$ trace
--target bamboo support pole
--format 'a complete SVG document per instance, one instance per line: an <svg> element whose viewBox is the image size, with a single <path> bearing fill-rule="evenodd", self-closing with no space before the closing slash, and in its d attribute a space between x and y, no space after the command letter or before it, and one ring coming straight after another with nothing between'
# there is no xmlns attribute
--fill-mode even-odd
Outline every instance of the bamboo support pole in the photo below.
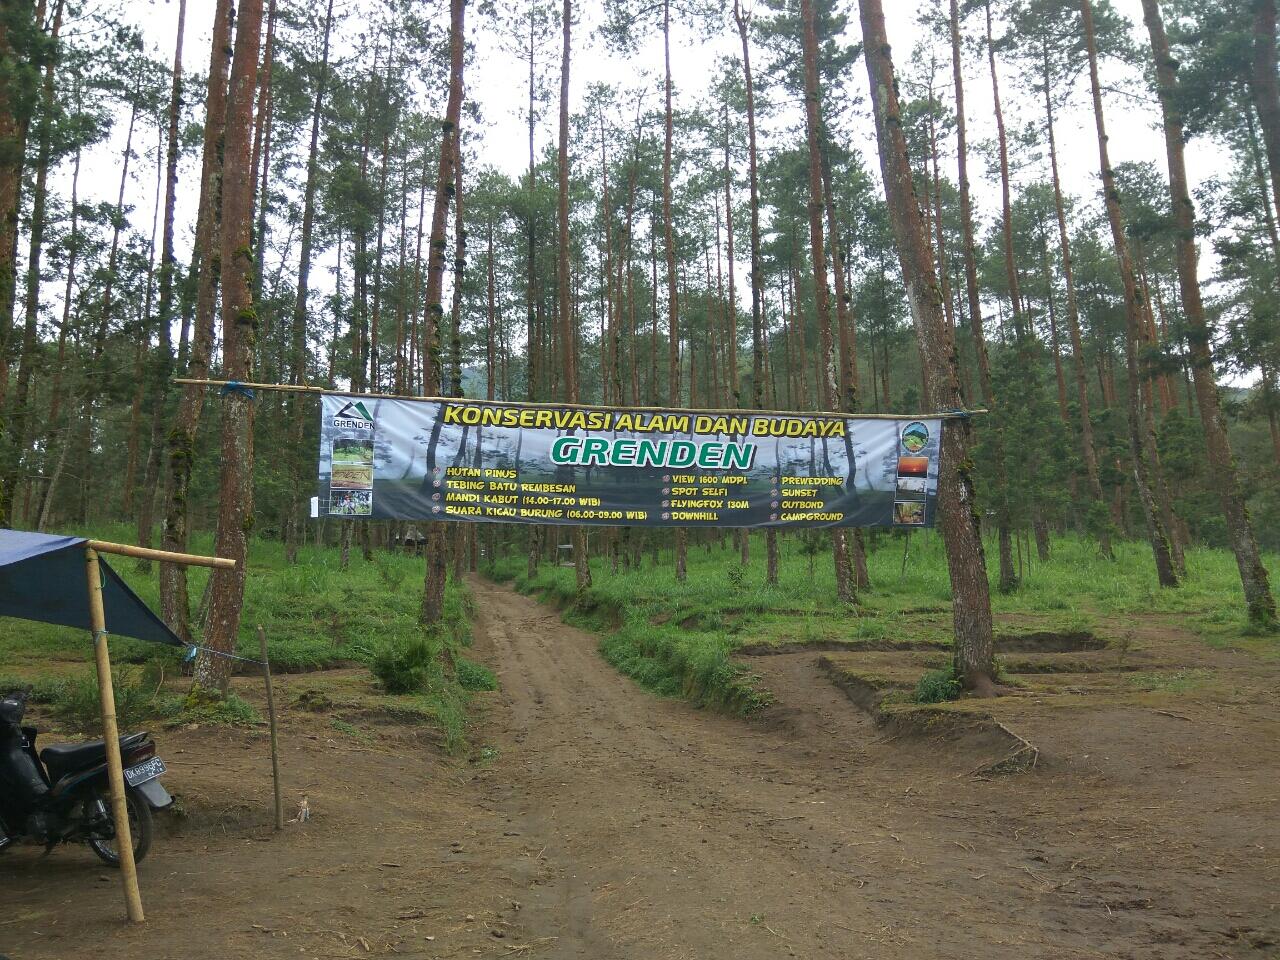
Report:
<svg viewBox="0 0 1280 960"><path fill-rule="evenodd" d="M459 403L483 406L514 406L530 408L598 410L618 410L636 412L686 413L705 413L737 416L822 417L840 419L875 419L905 421L925 419L959 419L989 413L986 408L925 414L905 415L808 410L768 410L729 408L689 408L636 405L628 406L579 404L574 403L492 401L463 398L419 396L364 392L355 392L311 386L184 378L173 378L174 384L213 387L223 387L234 384L245 389L383 399Z"/></svg>
<svg viewBox="0 0 1280 960"><path fill-rule="evenodd" d="M266 694L269 724L274 795L275 829L282 832L284 825L284 817L279 762L277 723L273 691L273 686L268 657L267 641L263 627L259 624L257 628Z"/></svg>
<svg viewBox="0 0 1280 960"><path fill-rule="evenodd" d="M235 561L231 559L172 552L123 544L94 540L88 540L87 546L100 553L107 553L171 563L229 569L235 567Z"/></svg>
<svg viewBox="0 0 1280 960"><path fill-rule="evenodd" d="M112 811L115 828L115 839L120 861L120 869L129 920L138 924L145 920L139 889L128 816L104 611L101 573L97 550L89 545L86 549L86 568L90 621L94 643Z"/></svg>

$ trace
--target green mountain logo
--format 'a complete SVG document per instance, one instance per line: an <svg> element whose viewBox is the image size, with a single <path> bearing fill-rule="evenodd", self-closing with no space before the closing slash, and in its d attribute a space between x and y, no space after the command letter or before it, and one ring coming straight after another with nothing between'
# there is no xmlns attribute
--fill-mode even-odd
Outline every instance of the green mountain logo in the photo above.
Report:
<svg viewBox="0 0 1280 960"><path fill-rule="evenodd" d="M349 401L334 415L334 425L349 427L372 426L374 419L362 401Z"/></svg>
<svg viewBox="0 0 1280 960"><path fill-rule="evenodd" d="M902 446L911 454L917 454L927 446L930 436L927 426L919 422L912 422L903 429L901 435Z"/></svg>

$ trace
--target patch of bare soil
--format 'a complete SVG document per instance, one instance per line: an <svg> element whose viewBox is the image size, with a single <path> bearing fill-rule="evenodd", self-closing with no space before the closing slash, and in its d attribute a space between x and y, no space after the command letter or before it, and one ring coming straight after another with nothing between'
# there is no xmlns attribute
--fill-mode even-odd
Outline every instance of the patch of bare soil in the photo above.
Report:
<svg viewBox="0 0 1280 960"><path fill-rule="evenodd" d="M1032 691L998 700L992 712L1039 744L1051 761L1015 777L973 777L971 748L886 733L818 672L815 653L770 657L754 662L779 702L751 723L652 697L603 662L594 637L564 625L552 611L505 589L477 580L477 657L493 665L503 683L471 737L480 752L472 762L443 760L415 727L388 724L365 730L369 743L341 734L323 712L289 711L283 762L291 801L307 793L315 817L276 836L269 830L269 770L262 733L197 730L164 734L161 746L186 809L141 868L150 922L136 929L124 925L116 877L77 850L6 853L0 896L0 950L16 960L356 957L737 958L1155 958L1270 957L1279 939L1276 890L1280 888L1276 664L1238 663L1251 684L1169 703L1142 692L1070 705ZM285 693L324 683L324 674L282 679Z"/></svg>

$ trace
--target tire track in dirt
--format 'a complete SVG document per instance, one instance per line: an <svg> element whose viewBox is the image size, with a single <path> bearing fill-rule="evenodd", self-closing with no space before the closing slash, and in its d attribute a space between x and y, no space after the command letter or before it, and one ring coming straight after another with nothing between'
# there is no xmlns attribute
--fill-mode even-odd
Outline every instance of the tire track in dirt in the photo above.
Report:
<svg viewBox="0 0 1280 960"><path fill-rule="evenodd" d="M475 579L477 651L494 666L502 682L501 702L479 733L500 748L499 759L483 779L490 799L526 838L523 875L530 878L514 935L539 946L539 956L577 958L837 957L842 958L1094 957L1116 955L1169 958L1235 954L1212 929L1169 931L1186 923L1186 903L1163 905L1150 895L1170 880L1131 869L1097 877L1072 876L1077 861L1095 849L1087 834L1059 830L1045 814L1044 782L977 783L959 778L973 763L928 744L890 743L817 672L815 656L800 654L771 658L767 681L782 703L751 723L654 697L615 671L598 653L598 638L566 625L548 607L488 582Z"/></svg>
<svg viewBox="0 0 1280 960"><path fill-rule="evenodd" d="M869 845L862 826L824 816L846 802L827 780L845 757L820 757L815 746L649 695L618 674L598 655L596 638L568 627L529 599L477 581L480 645L490 644L512 720L494 733L516 747L513 767L526 775L514 778L500 803L521 819L523 833L545 840L552 873L541 931L532 930L535 913L525 915L533 934L558 937L554 956L711 956L729 948L744 956L853 956L841 917L864 903L831 904L866 882L851 875L861 861L838 855L852 845ZM852 711L844 711L845 726L863 726Z"/></svg>

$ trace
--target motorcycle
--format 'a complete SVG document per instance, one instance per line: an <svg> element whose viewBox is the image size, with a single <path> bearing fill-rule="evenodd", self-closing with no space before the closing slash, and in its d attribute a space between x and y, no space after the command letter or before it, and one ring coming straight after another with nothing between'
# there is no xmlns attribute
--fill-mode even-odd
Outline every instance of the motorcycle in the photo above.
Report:
<svg viewBox="0 0 1280 960"><path fill-rule="evenodd" d="M26 693L14 693L0 700L0 851L18 841L44 845L47 853L60 843L86 843L101 860L112 866L119 866L120 856L111 809L105 743L101 740L36 748L37 729L21 725L26 707ZM169 807L174 801L158 778L167 771L148 732L123 735L120 740L127 809L135 862L142 861L151 846L154 830L152 811Z"/></svg>

